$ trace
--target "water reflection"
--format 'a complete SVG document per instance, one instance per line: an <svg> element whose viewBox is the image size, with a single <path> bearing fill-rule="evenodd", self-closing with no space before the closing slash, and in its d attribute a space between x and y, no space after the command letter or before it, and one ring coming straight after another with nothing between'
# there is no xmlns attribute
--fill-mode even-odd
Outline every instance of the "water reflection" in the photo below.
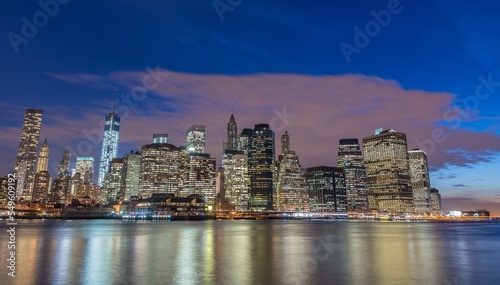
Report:
<svg viewBox="0 0 500 285"><path fill-rule="evenodd" d="M498 275L496 266L500 260L500 224L386 223L371 222L247 221L167 222L163 223L137 222L101 221L21 221L18 227L19 234L16 252L18 258L17 277L13 279L6 279L7 273L5 265L1 267L1 284L452 284L456 280L461 284L495 283ZM2 256L7 256L7 244L4 233L0 242Z"/></svg>

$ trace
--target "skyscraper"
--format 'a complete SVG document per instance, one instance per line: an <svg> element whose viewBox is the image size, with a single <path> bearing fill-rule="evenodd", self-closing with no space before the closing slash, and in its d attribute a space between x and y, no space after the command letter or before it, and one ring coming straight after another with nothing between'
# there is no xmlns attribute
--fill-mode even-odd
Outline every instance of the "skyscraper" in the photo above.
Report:
<svg viewBox="0 0 500 285"><path fill-rule="evenodd" d="M94 170L94 158L92 157L77 157L76 166L76 172L79 173L81 178L83 182L87 184L92 184L93 182Z"/></svg>
<svg viewBox="0 0 500 285"><path fill-rule="evenodd" d="M47 201L48 196L50 191L49 191L51 184L51 176L48 170L48 166L49 148L47 138L45 138L44 142L41 148L40 153L38 157L37 169L34 182L34 191L32 197L32 201Z"/></svg>
<svg viewBox="0 0 500 285"><path fill-rule="evenodd" d="M248 156L243 151L231 150L226 150L223 155L222 163L224 171L224 193L230 205L234 206L235 210L240 211L246 211L248 208L250 192L249 194L250 186L248 168Z"/></svg>
<svg viewBox="0 0 500 285"><path fill-rule="evenodd" d="M318 166L314 167L306 168L305 177L307 188L309 193L310 205L310 211L312 212L325 214L338 212L342 213L347 212L345 174L343 169L338 167L324 166Z"/></svg>
<svg viewBox="0 0 500 285"><path fill-rule="evenodd" d="M430 183L427 158L427 154L423 150L415 149L408 152L409 167L411 178L411 182L413 194L415 210L415 213L422 214L426 214L430 212L429 206L430 188Z"/></svg>
<svg viewBox="0 0 500 285"><path fill-rule="evenodd" d="M236 122L233 114L231 114L231 116L227 126L227 145L226 149L229 150L236 150L238 149L238 145L237 134L238 136L237 129L237 124Z"/></svg>
<svg viewBox="0 0 500 285"><path fill-rule="evenodd" d="M69 166L71 158L71 154L68 150L64 150L63 155L63 157L59 164L58 172L57 175L59 176L63 173L69 170Z"/></svg>
<svg viewBox="0 0 500 285"><path fill-rule="evenodd" d="M279 163L277 169L276 180L277 180L275 185L276 189L275 193L276 195L275 200L276 208L281 211L294 212L298 211L305 212L309 212L309 196L306 185L303 171L300 164L299 159L295 152L290 149L290 138L287 131L281 138L281 152L279 156Z"/></svg>
<svg viewBox="0 0 500 285"><path fill-rule="evenodd" d="M339 149L338 153L337 166L344 168L346 184L347 206L348 211L361 212L366 212L369 210L368 205L368 193L366 177L366 170L360 146L357 139L353 138L354 139L341 139L339 142Z"/></svg>
<svg viewBox="0 0 500 285"><path fill-rule="evenodd" d="M177 196L184 194L183 189L186 178L184 177L186 165L189 163L186 157L186 152L180 148L168 143L166 144L154 144L144 145L141 150L139 182L139 192L138 194L140 198L147 198L151 197L153 193L169 193Z"/></svg>
<svg viewBox="0 0 500 285"><path fill-rule="evenodd" d="M123 162L123 158L113 158L110 165L110 170L106 175L104 180L104 184L103 188L107 191L107 203L111 203L116 202L123 200L124 194L122 191L122 180Z"/></svg>
<svg viewBox="0 0 500 285"><path fill-rule="evenodd" d="M383 212L389 212L406 213L414 211L413 200L413 195L411 185L411 180L409 170L406 134L389 129L391 130L377 130L374 136L363 137L364 155L366 170L368 188L369 208Z"/></svg>
<svg viewBox="0 0 500 285"><path fill-rule="evenodd" d="M124 196L124 201L129 201L131 196L137 196L139 187L140 162L141 162L140 158L141 156L139 152L132 152L129 154L124 155L123 160L123 166L122 185Z"/></svg>
<svg viewBox="0 0 500 285"><path fill-rule="evenodd" d="M443 213L443 211L441 201L441 196L439 192L436 188L431 188L430 191L429 203L430 213L432 215L442 215Z"/></svg>
<svg viewBox="0 0 500 285"><path fill-rule="evenodd" d="M35 166L38 149L39 138L40 134L43 111L38 109L26 109L23 125L21 138L18 149L14 171L17 179L17 187L16 191L18 196L23 198L28 201L31 200L32 193L34 186Z"/></svg>
<svg viewBox="0 0 500 285"><path fill-rule="evenodd" d="M105 175L108 173L111 160L117 156L119 135L120 123L120 117L115 113L114 106L112 112L107 115L105 121L102 147L100 163L99 168L98 185L102 186Z"/></svg>
<svg viewBox="0 0 500 285"><path fill-rule="evenodd" d="M189 158L189 163L186 169L187 182L184 187L189 195L196 194L204 197L207 203L213 201L216 191L215 186L216 162L215 158L211 158L209 154L192 154Z"/></svg>
<svg viewBox="0 0 500 285"><path fill-rule="evenodd" d="M275 143L274 132L270 129L268 124L257 124L252 132L252 136L250 138L248 152L248 168L250 179L250 210L273 210L273 174L275 166Z"/></svg>
<svg viewBox="0 0 500 285"><path fill-rule="evenodd" d="M203 125L194 125L188 129L187 132L187 139L186 148L189 153L196 153L201 154L205 153L205 126Z"/></svg>
<svg viewBox="0 0 500 285"><path fill-rule="evenodd" d="M44 171L48 171L48 166L49 148L47 139L46 137L43 144L42 144L38 158L36 173Z"/></svg>

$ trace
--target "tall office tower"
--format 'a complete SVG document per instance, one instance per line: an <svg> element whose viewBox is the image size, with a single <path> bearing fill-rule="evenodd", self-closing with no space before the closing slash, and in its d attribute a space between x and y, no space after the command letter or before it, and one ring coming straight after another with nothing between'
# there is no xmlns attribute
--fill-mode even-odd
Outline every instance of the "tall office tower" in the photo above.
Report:
<svg viewBox="0 0 500 285"><path fill-rule="evenodd" d="M138 196L139 183L140 163L140 152L132 152L129 154L124 155L123 160L123 167L122 184L121 182L122 188L122 193L124 193L124 200L129 202L131 196Z"/></svg>
<svg viewBox="0 0 500 285"><path fill-rule="evenodd" d="M32 197L32 201L37 202L46 202L50 191L49 191L51 184L51 176L48 170L48 166L49 148L47 138L45 138L44 142L41 148L40 153L38 157L37 168L34 181L34 188Z"/></svg>
<svg viewBox="0 0 500 285"><path fill-rule="evenodd" d="M283 155L279 167L277 189L277 207L279 211L294 212L309 212L309 194L306 186L305 179L298 157L294 151L288 150L284 150L286 151Z"/></svg>
<svg viewBox="0 0 500 285"><path fill-rule="evenodd" d="M441 201L441 196L439 192L436 188L431 188L430 191L429 203L430 213L432 215L442 215L443 213L443 211Z"/></svg>
<svg viewBox="0 0 500 285"><path fill-rule="evenodd" d="M236 211L245 211L248 209L250 193L249 194L250 185L250 181L248 169L248 156L243 151L231 150L226 150L223 155L222 163L224 171L224 191L225 197L230 205L234 206Z"/></svg>
<svg viewBox="0 0 500 285"><path fill-rule="evenodd" d="M343 168L327 166L317 166L315 167L306 168L305 178L310 200L310 212L323 213L347 212L347 200L345 178L345 174Z"/></svg>
<svg viewBox="0 0 500 285"><path fill-rule="evenodd" d="M392 130L384 130L378 129L373 136L363 137L364 155L366 169L368 189L369 208L384 212L391 212L408 213L414 211L413 198L409 168L408 159L406 134Z"/></svg>
<svg viewBox="0 0 500 285"><path fill-rule="evenodd" d="M71 154L68 150L64 150L63 155L63 157L59 164L59 166L57 176L61 175L62 174L66 171L69 171L69 166L71 158Z"/></svg>
<svg viewBox="0 0 500 285"><path fill-rule="evenodd" d="M408 151L408 155L409 167L411 179L411 183L413 194L415 213L420 214L428 214L430 211L429 207L430 187L430 182L427 158L427 154L422 150L418 149L413 149L415 150Z"/></svg>
<svg viewBox="0 0 500 285"><path fill-rule="evenodd" d="M36 160L42 119L43 111L36 109L26 109L24 118L21 138L18 149L14 171L17 179L17 187L16 191L18 196L23 198L28 201L31 200L32 193L34 185L35 167Z"/></svg>
<svg viewBox="0 0 500 285"><path fill-rule="evenodd" d="M227 145L225 149L230 150L237 150L238 148L238 142L237 135L238 137L237 128L237 124L236 122L233 114L231 114L231 116L227 126Z"/></svg>
<svg viewBox="0 0 500 285"><path fill-rule="evenodd" d="M153 143L168 143L168 134L153 134Z"/></svg>
<svg viewBox="0 0 500 285"><path fill-rule="evenodd" d="M121 190L123 189L121 184L122 180L123 162L123 158L113 158L110 165L110 171L106 175L104 180L104 184L103 188L107 191L107 203L112 203L120 201L124 199L124 194Z"/></svg>
<svg viewBox="0 0 500 285"><path fill-rule="evenodd" d="M337 167L343 167L345 172L347 200L347 208L349 212L366 212L369 210L368 205L368 191L366 177L366 170L360 146L357 139L340 139L337 163Z"/></svg>
<svg viewBox="0 0 500 285"><path fill-rule="evenodd" d="M49 148L47 140L47 138L46 137L43 144L42 144L38 158L36 173L43 171L48 171L48 164Z"/></svg>
<svg viewBox="0 0 500 285"><path fill-rule="evenodd" d="M59 174L54 183L52 194L53 198L51 200L57 203L67 203L71 201L68 201L70 197L70 182L71 176L70 172L66 170L66 171L63 172Z"/></svg>
<svg viewBox="0 0 500 285"><path fill-rule="evenodd" d="M275 157L275 147L274 132L270 130L268 124L256 124L249 142L248 157L248 167L250 179L250 204L249 206L251 210L273 210L273 173L275 165L274 161Z"/></svg>
<svg viewBox="0 0 500 285"><path fill-rule="evenodd" d="M170 193L178 196L183 193L183 188L185 181L185 169L188 162L186 156L186 152L180 148L170 144L150 144L142 146L141 153L141 162L139 178L139 192L138 194L140 198L147 198L151 197L153 193Z"/></svg>
<svg viewBox="0 0 500 285"><path fill-rule="evenodd" d="M197 153L201 154L205 153L205 126L203 125L193 125L192 127L187 130L187 141L186 148L189 153Z"/></svg>
<svg viewBox="0 0 500 285"><path fill-rule="evenodd" d="M243 129L241 133L238 138L238 150L243 152L243 154L248 155L248 153L250 142L253 132L253 130L251 129Z"/></svg>
<svg viewBox="0 0 500 285"><path fill-rule="evenodd" d="M290 138L287 131L284 132L286 133L282 135L281 140L281 150L280 155L283 155L287 153L290 149ZM281 159L280 160L281 162Z"/></svg>
<svg viewBox="0 0 500 285"><path fill-rule="evenodd" d="M88 184L92 184L93 182L94 170L94 158L92 157L77 157L76 166L76 173L80 173L80 177L84 183Z"/></svg>
<svg viewBox="0 0 500 285"><path fill-rule="evenodd" d="M114 106L112 112L107 115L105 121L102 147L100 163L99 168L98 185L101 186L103 185L104 177L108 173L111 160L117 156L119 135L120 123L120 118L116 112L115 114Z"/></svg>
<svg viewBox="0 0 500 285"><path fill-rule="evenodd" d="M199 195L204 197L207 203L212 203L215 196L216 189L215 188L216 161L215 158L211 158L209 154L192 154L189 158L189 162L187 166L186 173L187 180L184 188L188 195L195 194Z"/></svg>

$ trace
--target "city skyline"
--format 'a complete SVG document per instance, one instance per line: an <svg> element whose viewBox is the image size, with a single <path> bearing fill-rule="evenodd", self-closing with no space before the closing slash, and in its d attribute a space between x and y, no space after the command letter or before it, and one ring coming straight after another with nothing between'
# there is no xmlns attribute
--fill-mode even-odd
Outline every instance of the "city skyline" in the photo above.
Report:
<svg viewBox="0 0 500 285"><path fill-rule="evenodd" d="M176 146L184 145L186 130L194 124L206 124L206 151L220 163L221 143L227 139L226 126L234 102L234 113L239 129L250 128L259 123L269 124L278 138L287 130L293 138L293 145L303 167L335 164L338 139L368 137L376 128L393 129L407 134L409 150L419 147L428 152L431 186L441 190L445 208L483 208L499 213L499 162L500 143L497 110L500 75L494 34L498 25L487 25L495 9L484 3L477 4L465 17L473 18L468 28L456 20L444 23L470 4L461 1L452 7L442 4L401 2L402 9L360 53L353 53L349 64L338 45L343 42L352 44L356 26L363 28L373 17L370 12L386 9L386 3L372 3L348 20L340 14L351 4L330 4L331 20L320 23L309 18L293 23L303 13L294 7L280 12L279 4L245 2L226 13L222 22L211 3L200 5L179 4L175 14L171 5L149 2L142 7L121 3L115 7L107 3L97 4L103 12L117 8L123 16L113 16L116 24L104 24L110 20L99 16L94 20L109 32L128 27L126 17L151 19L147 26L162 24L149 35L167 50L152 48L152 39L141 37L145 42L118 49L138 56L123 61L124 54L113 55L114 49L107 48L128 39L117 34L99 44L95 41L74 50L85 56L67 55L54 39L60 37L67 49L71 47L70 40L83 39L91 29L71 17L80 11L92 13L80 4L72 2L60 7L59 13L27 44L21 44L16 55L6 39L2 44L6 65L13 68L1 79L5 94L19 94L1 103L5 113L0 116L2 122L1 175L12 172L25 108L44 109L40 139L47 137L50 144L49 170L53 176L65 148L72 149L72 169L78 156L92 156L98 162L101 146L97 137L102 135L104 117L112 108L114 87L118 89L117 112L121 117L118 157L151 142L152 133L169 133L169 140ZM40 8L34 3L25 9L19 4L4 4L12 13L5 18L7 30L20 34L23 16L29 17ZM255 26L258 31L269 29L279 37L268 42L269 36L249 35L250 23L256 22L250 15L259 10L275 11L273 20L267 17ZM430 4L429 23L421 24L419 33L409 23L426 10ZM175 20L187 24L179 32L168 26L171 13ZM441 40L432 30L433 24L451 32ZM135 87L145 88L147 94L126 97ZM315 4L303 9L316 11L322 20L327 16ZM74 33L70 39L63 39L67 34L58 28L66 24ZM298 43L292 38L300 35L309 42L290 49ZM465 104L475 107L461 112L456 110ZM412 35L406 44L398 40L408 34ZM90 148L89 154L76 149L81 141L81 149ZM24 57L40 57L27 63ZM53 50L46 55L42 55L48 46ZM23 78L22 87L15 78ZM479 13L485 18L475 21ZM141 31L130 33L138 37ZM165 30L165 37L157 35ZM191 60L192 54L201 54ZM90 46L89 52L81 49ZM479 46L470 43L486 43Z"/></svg>

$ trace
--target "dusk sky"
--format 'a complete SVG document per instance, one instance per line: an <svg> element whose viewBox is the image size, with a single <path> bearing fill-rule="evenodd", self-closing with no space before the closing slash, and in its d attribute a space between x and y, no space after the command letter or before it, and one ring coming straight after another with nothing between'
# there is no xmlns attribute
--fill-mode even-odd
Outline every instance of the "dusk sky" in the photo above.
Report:
<svg viewBox="0 0 500 285"><path fill-rule="evenodd" d="M422 148L428 153L431 172L431 186L439 189L443 197L444 210L485 208L500 216L500 54L500 1L283 1L240 0L196 1L192 0L146 1L117 0L99 1L61 0L48 8L51 15L47 16L37 1L1 1L0 6L0 27L3 38L0 42L1 125L0 172L2 176L13 171L25 108L44 109L41 139L48 138L50 149L49 167L53 175L65 148L72 151L72 168L77 156L94 156L97 173L101 145L97 142L102 134L102 121L112 107L114 87L118 90L117 112L121 115L119 157L150 142L154 133L168 133L170 144L185 145L185 132L192 124L205 124L207 131L207 151L220 162L223 141L226 137L226 127L233 108L239 131L266 122L276 133L277 151L281 134L287 130L303 167L336 164L338 139L371 136L377 128L394 129L407 134L409 149Z"/></svg>

